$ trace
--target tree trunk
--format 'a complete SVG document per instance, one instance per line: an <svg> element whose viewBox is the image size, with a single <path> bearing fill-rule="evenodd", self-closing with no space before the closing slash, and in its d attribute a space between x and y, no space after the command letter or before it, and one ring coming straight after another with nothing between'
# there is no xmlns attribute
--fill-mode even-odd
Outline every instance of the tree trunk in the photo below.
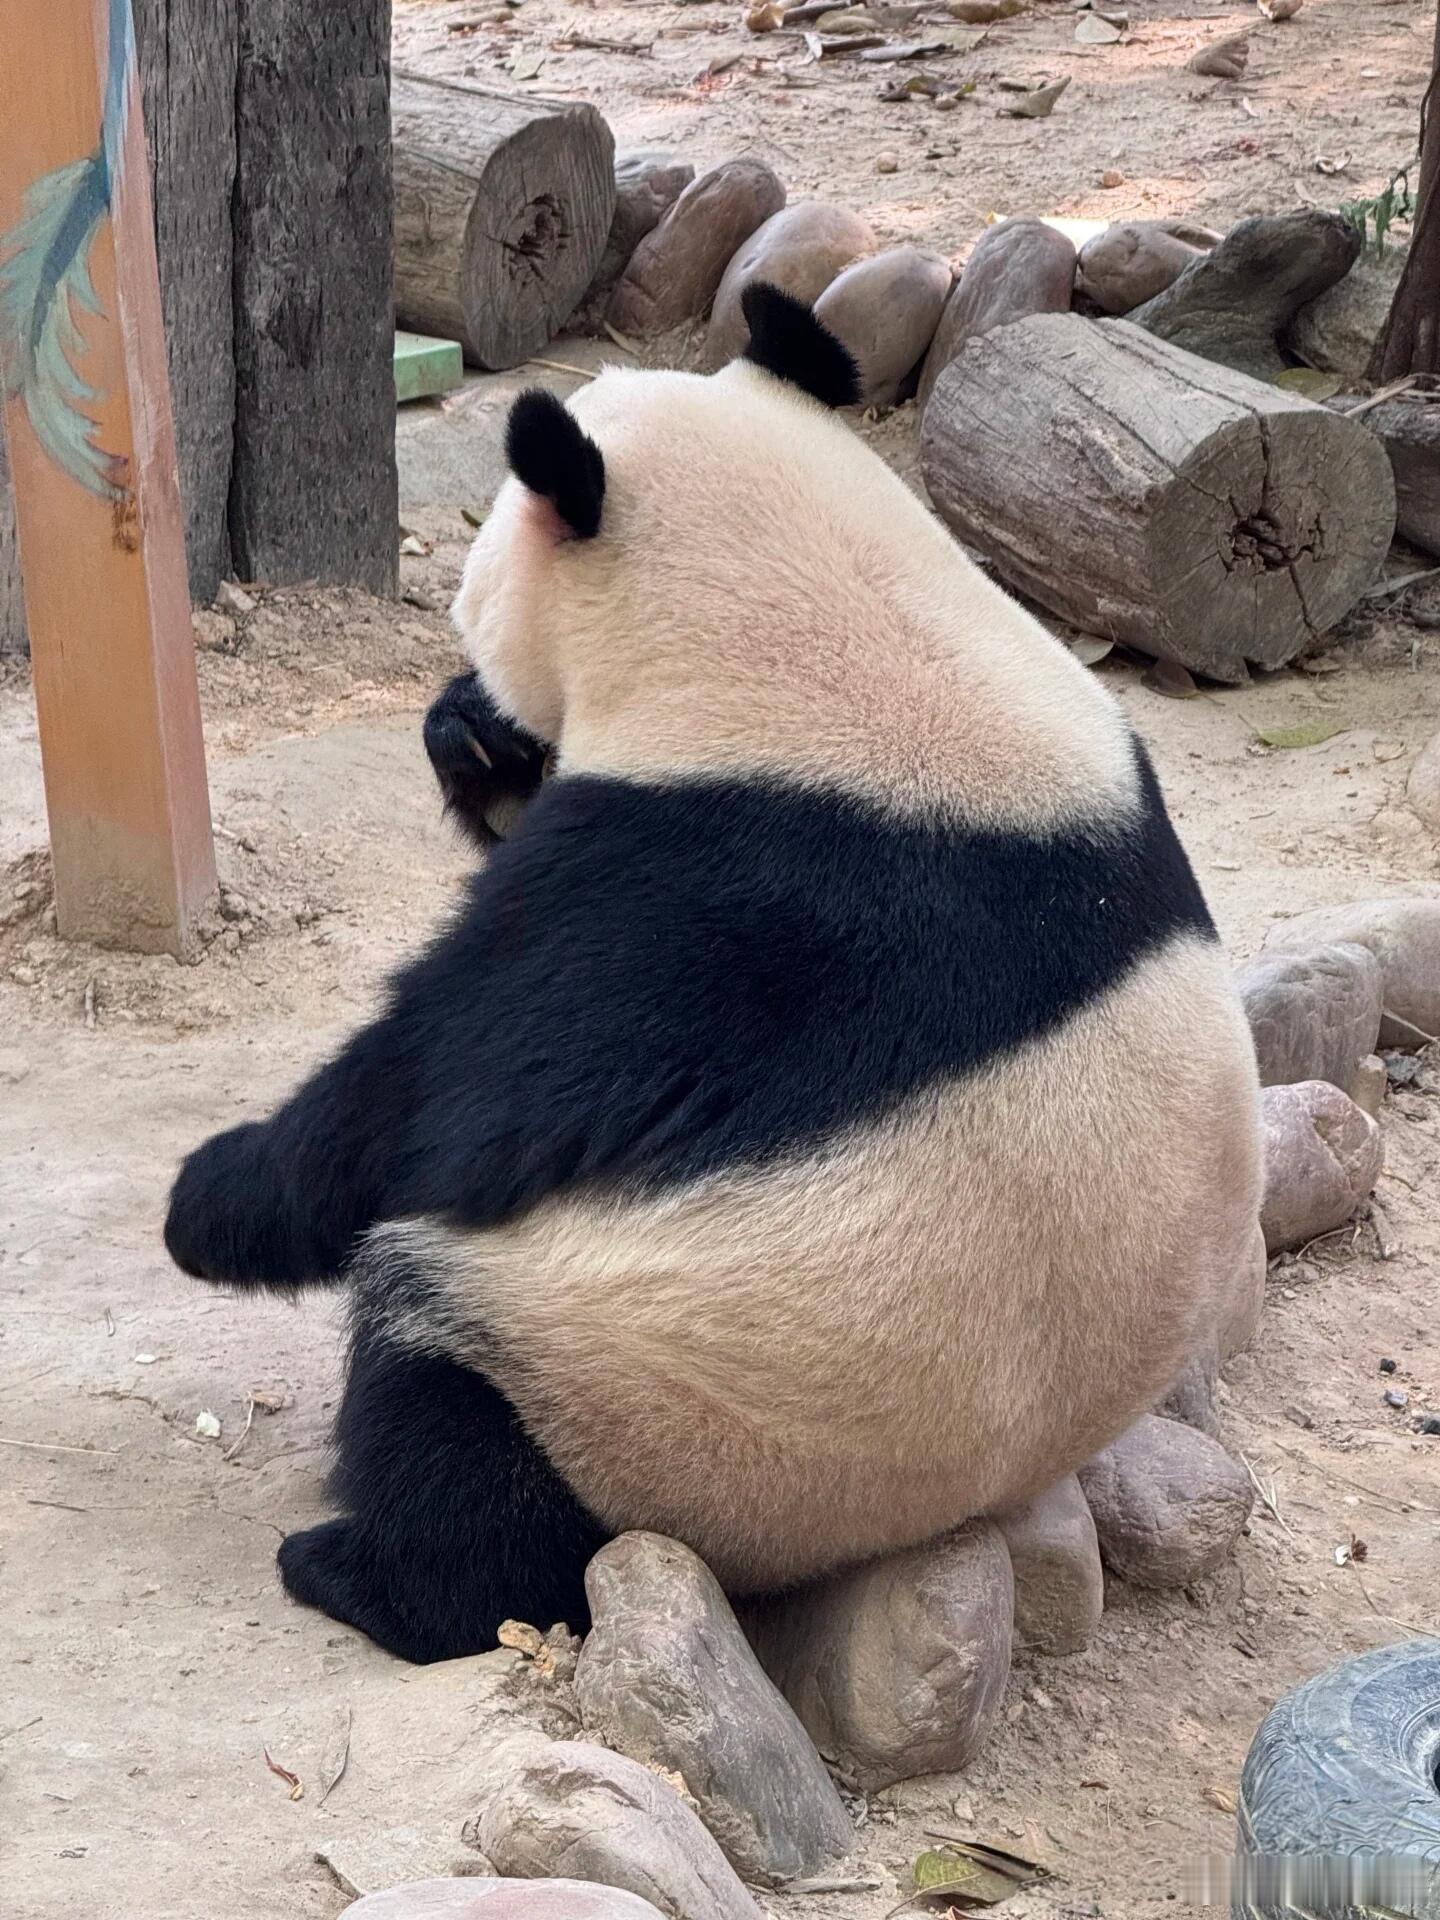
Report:
<svg viewBox="0 0 1440 1920"><path fill-rule="evenodd" d="M133 0L154 198L156 234L192 599L208 603L229 571L227 512L231 473L235 404L231 198L235 175L235 105L238 37L237 0Z"/></svg>
<svg viewBox="0 0 1440 1920"><path fill-rule="evenodd" d="M1440 14L1438 10L1431 76L1421 111L1420 164L1415 216L1408 255L1385 328L1375 348L1367 373L1376 386L1413 374L1440 373Z"/></svg>
<svg viewBox="0 0 1440 1920"><path fill-rule="evenodd" d="M312 579L393 592L397 566L397 486L394 445L393 314L388 96L390 0L242 0L234 205L236 419L229 520L234 569L243 578L281 583Z"/></svg>
<svg viewBox="0 0 1440 1920"><path fill-rule="evenodd" d="M1380 570L1396 524L1394 488L1385 451L1365 426L1159 340L1123 320L1094 324L1075 315L1044 315L997 329L971 341L939 378L923 419L921 454L924 479L940 515L1014 587L1076 626L1228 683L1244 681L1248 663L1277 668L1349 611Z"/></svg>
<svg viewBox="0 0 1440 1920"><path fill-rule="evenodd" d="M10 656L22 656L28 653L27 629L17 546L13 495L10 481L7 442L4 424L0 421L0 659Z"/></svg>
<svg viewBox="0 0 1440 1920"><path fill-rule="evenodd" d="M517 366L552 339L582 301L604 253L615 203L614 138L595 107L533 98L516 99L470 86L397 72L393 92L395 304L401 326L459 341L470 363L495 370Z"/></svg>

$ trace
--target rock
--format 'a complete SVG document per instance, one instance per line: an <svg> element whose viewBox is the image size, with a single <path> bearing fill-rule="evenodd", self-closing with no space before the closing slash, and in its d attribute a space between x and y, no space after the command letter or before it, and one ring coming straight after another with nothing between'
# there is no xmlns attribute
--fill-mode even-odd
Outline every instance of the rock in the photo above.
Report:
<svg viewBox="0 0 1440 1920"><path fill-rule="evenodd" d="M595 1556L585 1576L593 1623L580 1658L576 1684L584 1727L634 1759L682 1775L719 1846L746 1879L767 1884L813 1875L851 1851L854 1831L836 1790L794 1713L765 1675L713 1574L690 1549L659 1535L635 1531L610 1542Z"/></svg>
<svg viewBox="0 0 1440 1920"><path fill-rule="evenodd" d="M1236 981L1253 1035L1262 1086L1291 1084L1304 1080L1326 1080L1343 1090L1348 1089L1359 1061L1375 1051L1382 1013L1383 985L1379 964L1367 948L1351 944L1322 946L1262 957L1242 969Z"/></svg>
<svg viewBox="0 0 1440 1920"><path fill-rule="evenodd" d="M1370 1118L1377 1120L1383 1107L1388 1081L1386 1063L1379 1055L1371 1054L1358 1063L1348 1091L1351 1098Z"/></svg>
<svg viewBox="0 0 1440 1920"><path fill-rule="evenodd" d="M660 1920L660 1910L646 1900L624 1891L568 1879L459 1878L426 1880L370 1894L345 1909L343 1920Z"/></svg>
<svg viewBox="0 0 1440 1920"><path fill-rule="evenodd" d="M236 617L241 617L254 612L258 604L257 599L237 583L222 579L216 592L214 605L216 611Z"/></svg>
<svg viewBox="0 0 1440 1920"><path fill-rule="evenodd" d="M1440 901L1423 899L1370 900L1308 911L1273 926L1264 943L1266 951L1288 951L1324 943L1353 943L1367 947L1379 962L1383 979L1384 1009L1379 1038L1382 1046L1414 1048L1440 1035Z"/></svg>
<svg viewBox="0 0 1440 1920"><path fill-rule="evenodd" d="M1257 1219L1246 1257L1237 1269L1229 1302L1218 1326L1218 1353L1221 1367L1250 1346L1258 1332L1263 1313L1267 1267L1267 1255L1263 1232Z"/></svg>
<svg viewBox="0 0 1440 1920"><path fill-rule="evenodd" d="M1154 1410L1161 1417L1180 1422L1214 1438L1219 1437L1219 1418L1214 1404L1220 1365L1219 1342L1210 1342L1192 1358Z"/></svg>
<svg viewBox="0 0 1440 1920"><path fill-rule="evenodd" d="M1136 1585L1155 1588L1183 1587L1215 1570L1231 1552L1251 1512L1254 1494L1248 1477L1213 1439L1183 1424L1149 1415L1138 1422L1080 1472L1079 1479L1094 1518L1102 1557L1110 1571Z"/></svg>
<svg viewBox="0 0 1440 1920"><path fill-rule="evenodd" d="M789 204L769 218L740 246L726 267L715 300L705 348L704 365L716 370L744 352L750 334L740 307L743 292L754 280L763 280L812 305L844 268L876 248L875 234L866 222L850 211L818 200Z"/></svg>
<svg viewBox="0 0 1440 1920"><path fill-rule="evenodd" d="M676 1920L760 1920L760 1911L701 1822L673 1788L637 1762L587 1742L558 1742L524 1762L482 1809L477 1832L482 1851L502 1875L542 1880L562 1863L571 1877L632 1893Z"/></svg>
<svg viewBox="0 0 1440 1920"><path fill-rule="evenodd" d="M663 149L643 148L618 151L615 158L616 203L605 247L584 303L588 316L599 316L639 244L657 225L695 178L695 166L677 155Z"/></svg>
<svg viewBox="0 0 1440 1920"><path fill-rule="evenodd" d="M839 274L815 303L815 316L850 350L861 370L863 406L887 408L896 404L931 343L952 284L951 266L941 255L914 246L900 246L856 262Z"/></svg>
<svg viewBox="0 0 1440 1920"><path fill-rule="evenodd" d="M693 180L651 232L641 239L616 285L607 318L619 331L646 337L705 316L730 260L749 236L785 204L785 189L771 169L756 159L740 158L721 163Z"/></svg>
<svg viewBox="0 0 1440 1920"><path fill-rule="evenodd" d="M1312 1081L1266 1089L1261 1098L1267 1181L1260 1219L1268 1252L1291 1251L1343 1225L1370 1194L1384 1162L1380 1128L1346 1094L1324 1081Z"/></svg>
<svg viewBox="0 0 1440 1920"><path fill-rule="evenodd" d="M1349 272L1361 248L1359 229L1339 214L1308 209L1276 216L1254 216L1238 223L1213 250L1193 263L1167 289L1131 312L1130 321L1186 350L1270 382L1286 367L1275 339L1302 305L1313 300Z"/></svg>
<svg viewBox="0 0 1440 1920"><path fill-rule="evenodd" d="M1117 222L1083 245L1078 258L1077 288L1109 315L1123 315L1165 290L1180 274L1219 242L1219 234L1180 220L1137 220Z"/></svg>
<svg viewBox="0 0 1440 1920"><path fill-rule="evenodd" d="M1077 254L1071 241L1042 220L1026 217L997 222L982 233L943 312L922 372L918 396L922 409L940 373L955 358L967 339L1033 314L1067 311L1072 301Z"/></svg>
<svg viewBox="0 0 1440 1920"><path fill-rule="evenodd" d="M917 1775L961 1769L979 1750L1000 1707L1010 1666L1014 1588L1004 1537L995 1525L978 1521L933 1544L892 1555L839 1574L755 1608L747 1620L762 1658L824 1756L864 1793Z"/></svg>
<svg viewBox="0 0 1440 1920"><path fill-rule="evenodd" d="M1407 785L1406 795L1408 804L1424 823L1440 834L1440 733L1437 733L1422 750L1413 764Z"/></svg>
<svg viewBox="0 0 1440 1920"><path fill-rule="evenodd" d="M1016 1650L1058 1655L1077 1653L1089 1644L1099 1624L1103 1607L1104 1579L1093 1518L1075 1475L1069 1475L1027 1503L993 1517L1008 1547L1014 1579L1014 1633Z"/></svg>
<svg viewBox="0 0 1440 1920"><path fill-rule="evenodd" d="M1373 351L1388 318L1395 291L1408 254L1408 247L1389 244L1381 255L1369 248L1363 249L1352 268L1338 282L1297 310L1286 329L1285 343L1304 364L1356 383L1363 383Z"/></svg>

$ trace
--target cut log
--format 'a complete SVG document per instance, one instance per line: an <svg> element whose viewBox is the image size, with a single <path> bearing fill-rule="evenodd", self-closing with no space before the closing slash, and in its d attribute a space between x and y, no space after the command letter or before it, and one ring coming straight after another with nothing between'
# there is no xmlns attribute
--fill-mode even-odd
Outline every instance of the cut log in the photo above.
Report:
<svg viewBox="0 0 1440 1920"><path fill-rule="evenodd" d="M1224 682L1242 683L1249 663L1278 668L1349 611L1378 575L1395 527L1395 492L1383 446L1362 424L1172 346L1125 321L1091 322L1073 314L1027 318L972 339L937 381L922 424L922 472L936 509L965 542L989 558L1010 585L1073 625Z"/></svg>
<svg viewBox="0 0 1440 1920"><path fill-rule="evenodd" d="M155 223L191 596L207 605L231 570L228 527L235 407L232 203L236 164L236 93L239 33L237 0L133 0L146 130L153 186Z"/></svg>
<svg viewBox="0 0 1440 1920"><path fill-rule="evenodd" d="M1402 537L1427 553L1440 555L1440 400L1408 393L1366 408L1360 419L1379 438L1389 457L1396 486L1398 531ZM1336 407L1356 405L1354 397L1334 403Z"/></svg>
<svg viewBox="0 0 1440 1920"><path fill-rule="evenodd" d="M236 411L234 464L229 509L233 564L240 578L280 583L313 580L393 592L398 564L388 91L390 0L353 0L343 9L307 5L304 0L246 0L241 20L236 116L237 163L234 198Z"/></svg>
<svg viewBox="0 0 1440 1920"><path fill-rule="evenodd" d="M460 342L469 363L496 371L520 365L558 333L585 296L604 253L616 199L613 136L599 112L589 104L514 98L472 86L396 71L392 99L396 318L402 327Z"/></svg>

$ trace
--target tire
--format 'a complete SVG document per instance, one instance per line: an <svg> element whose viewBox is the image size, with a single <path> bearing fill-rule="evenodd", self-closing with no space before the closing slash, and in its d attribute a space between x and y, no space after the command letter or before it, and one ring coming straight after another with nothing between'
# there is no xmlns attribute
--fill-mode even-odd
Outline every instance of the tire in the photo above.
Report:
<svg viewBox="0 0 1440 1920"><path fill-rule="evenodd" d="M1440 1640L1405 1642L1340 1664L1283 1698L1262 1724L1244 1765L1238 1814L1238 1859L1230 1912L1247 1920L1374 1919L1381 1914L1440 1920ZM1286 1855L1311 1858L1267 1865Z"/></svg>

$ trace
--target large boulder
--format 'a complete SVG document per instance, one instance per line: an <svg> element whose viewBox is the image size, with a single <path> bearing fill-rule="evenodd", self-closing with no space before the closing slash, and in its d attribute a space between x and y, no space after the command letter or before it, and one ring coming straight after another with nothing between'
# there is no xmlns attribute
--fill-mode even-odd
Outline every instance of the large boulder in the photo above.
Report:
<svg viewBox="0 0 1440 1920"><path fill-rule="evenodd" d="M1326 943L1354 943L1369 949L1381 966L1385 1005L1379 1037L1383 1046L1414 1048L1440 1035L1440 899L1368 900L1308 911L1273 926L1263 942L1266 952L1291 951Z"/></svg>
<svg viewBox="0 0 1440 1920"><path fill-rule="evenodd" d="M1216 1569L1231 1553L1253 1509L1253 1490L1248 1477L1212 1438L1186 1425L1152 1415L1144 1417L1080 1472L1079 1479L1093 1516L1105 1566L1132 1584L1156 1588L1184 1587Z"/></svg>
<svg viewBox="0 0 1440 1920"><path fill-rule="evenodd" d="M1269 1253L1297 1249L1345 1224L1370 1195L1383 1163L1383 1142L1377 1123L1340 1090L1327 1082L1312 1081L1266 1089L1262 1096L1266 1181L1260 1221Z"/></svg>
<svg viewBox="0 0 1440 1920"><path fill-rule="evenodd" d="M853 1844L853 1828L833 1784L794 1712L767 1678L712 1573L690 1549L660 1535L633 1531L610 1542L594 1558L585 1577L594 1621L577 1669L576 1685L585 1728L635 1759L682 1776L725 1854L746 1878L766 1885L814 1874L844 1856Z"/></svg>
<svg viewBox="0 0 1440 1920"><path fill-rule="evenodd" d="M1284 341L1304 363L1322 372L1336 374L1352 384L1363 383L1373 351L1384 328L1408 254L1408 247L1391 244L1381 253L1365 247L1346 276L1297 311L1288 327Z"/></svg>
<svg viewBox="0 0 1440 1920"><path fill-rule="evenodd" d="M982 233L942 314L921 375L918 398L923 408L940 373L955 359L968 339L1034 314L1068 311L1073 297L1077 255L1073 242L1045 221L1026 217L997 222Z"/></svg>
<svg viewBox="0 0 1440 1920"><path fill-rule="evenodd" d="M864 220L847 209L821 201L805 201L788 205L773 215L742 244L728 264L716 294L705 348L704 365L716 370L745 351L750 334L740 305L745 289L755 281L765 281L811 306L842 270L877 246L874 232Z"/></svg>
<svg viewBox="0 0 1440 1920"><path fill-rule="evenodd" d="M724 162L693 180L654 228L640 240L617 284L607 314L617 330L645 338L705 316L731 258L744 241L785 204L785 189L771 169L758 159L740 158Z"/></svg>
<svg viewBox="0 0 1440 1920"><path fill-rule="evenodd" d="M1375 1051L1383 1009L1383 983L1380 965L1368 948L1350 943L1266 954L1241 970L1237 982L1253 1035L1262 1086L1292 1084L1304 1080L1325 1080L1347 1091L1360 1061Z"/></svg>
<svg viewBox="0 0 1440 1920"><path fill-rule="evenodd" d="M694 165L665 149L639 148L617 152L614 165L617 199L605 248L584 302L583 323L594 328L640 241L653 230L695 178Z"/></svg>
<svg viewBox="0 0 1440 1920"><path fill-rule="evenodd" d="M961 1769L980 1748L1000 1707L1010 1664L1014 1593L1008 1553L999 1528L981 1521L926 1546L890 1555L788 1594L750 1613L746 1621L767 1669L781 1686L820 1751L855 1785L867 1793L911 1776Z"/></svg>
<svg viewBox="0 0 1440 1920"><path fill-rule="evenodd" d="M629 1892L570 1879L516 1880L475 1876L408 1883L364 1896L344 1910L343 1920L662 1920L659 1908Z"/></svg>
<svg viewBox="0 0 1440 1920"><path fill-rule="evenodd" d="M848 266L825 290L815 304L815 316L848 348L860 369L863 407L890 407L904 396L904 387L930 346L954 278L948 261L937 253L909 245L886 250Z"/></svg>
<svg viewBox="0 0 1440 1920"><path fill-rule="evenodd" d="M1076 287L1106 314L1122 316L1162 292L1221 239L1219 234L1180 219L1118 221L1084 244L1079 253Z"/></svg>

